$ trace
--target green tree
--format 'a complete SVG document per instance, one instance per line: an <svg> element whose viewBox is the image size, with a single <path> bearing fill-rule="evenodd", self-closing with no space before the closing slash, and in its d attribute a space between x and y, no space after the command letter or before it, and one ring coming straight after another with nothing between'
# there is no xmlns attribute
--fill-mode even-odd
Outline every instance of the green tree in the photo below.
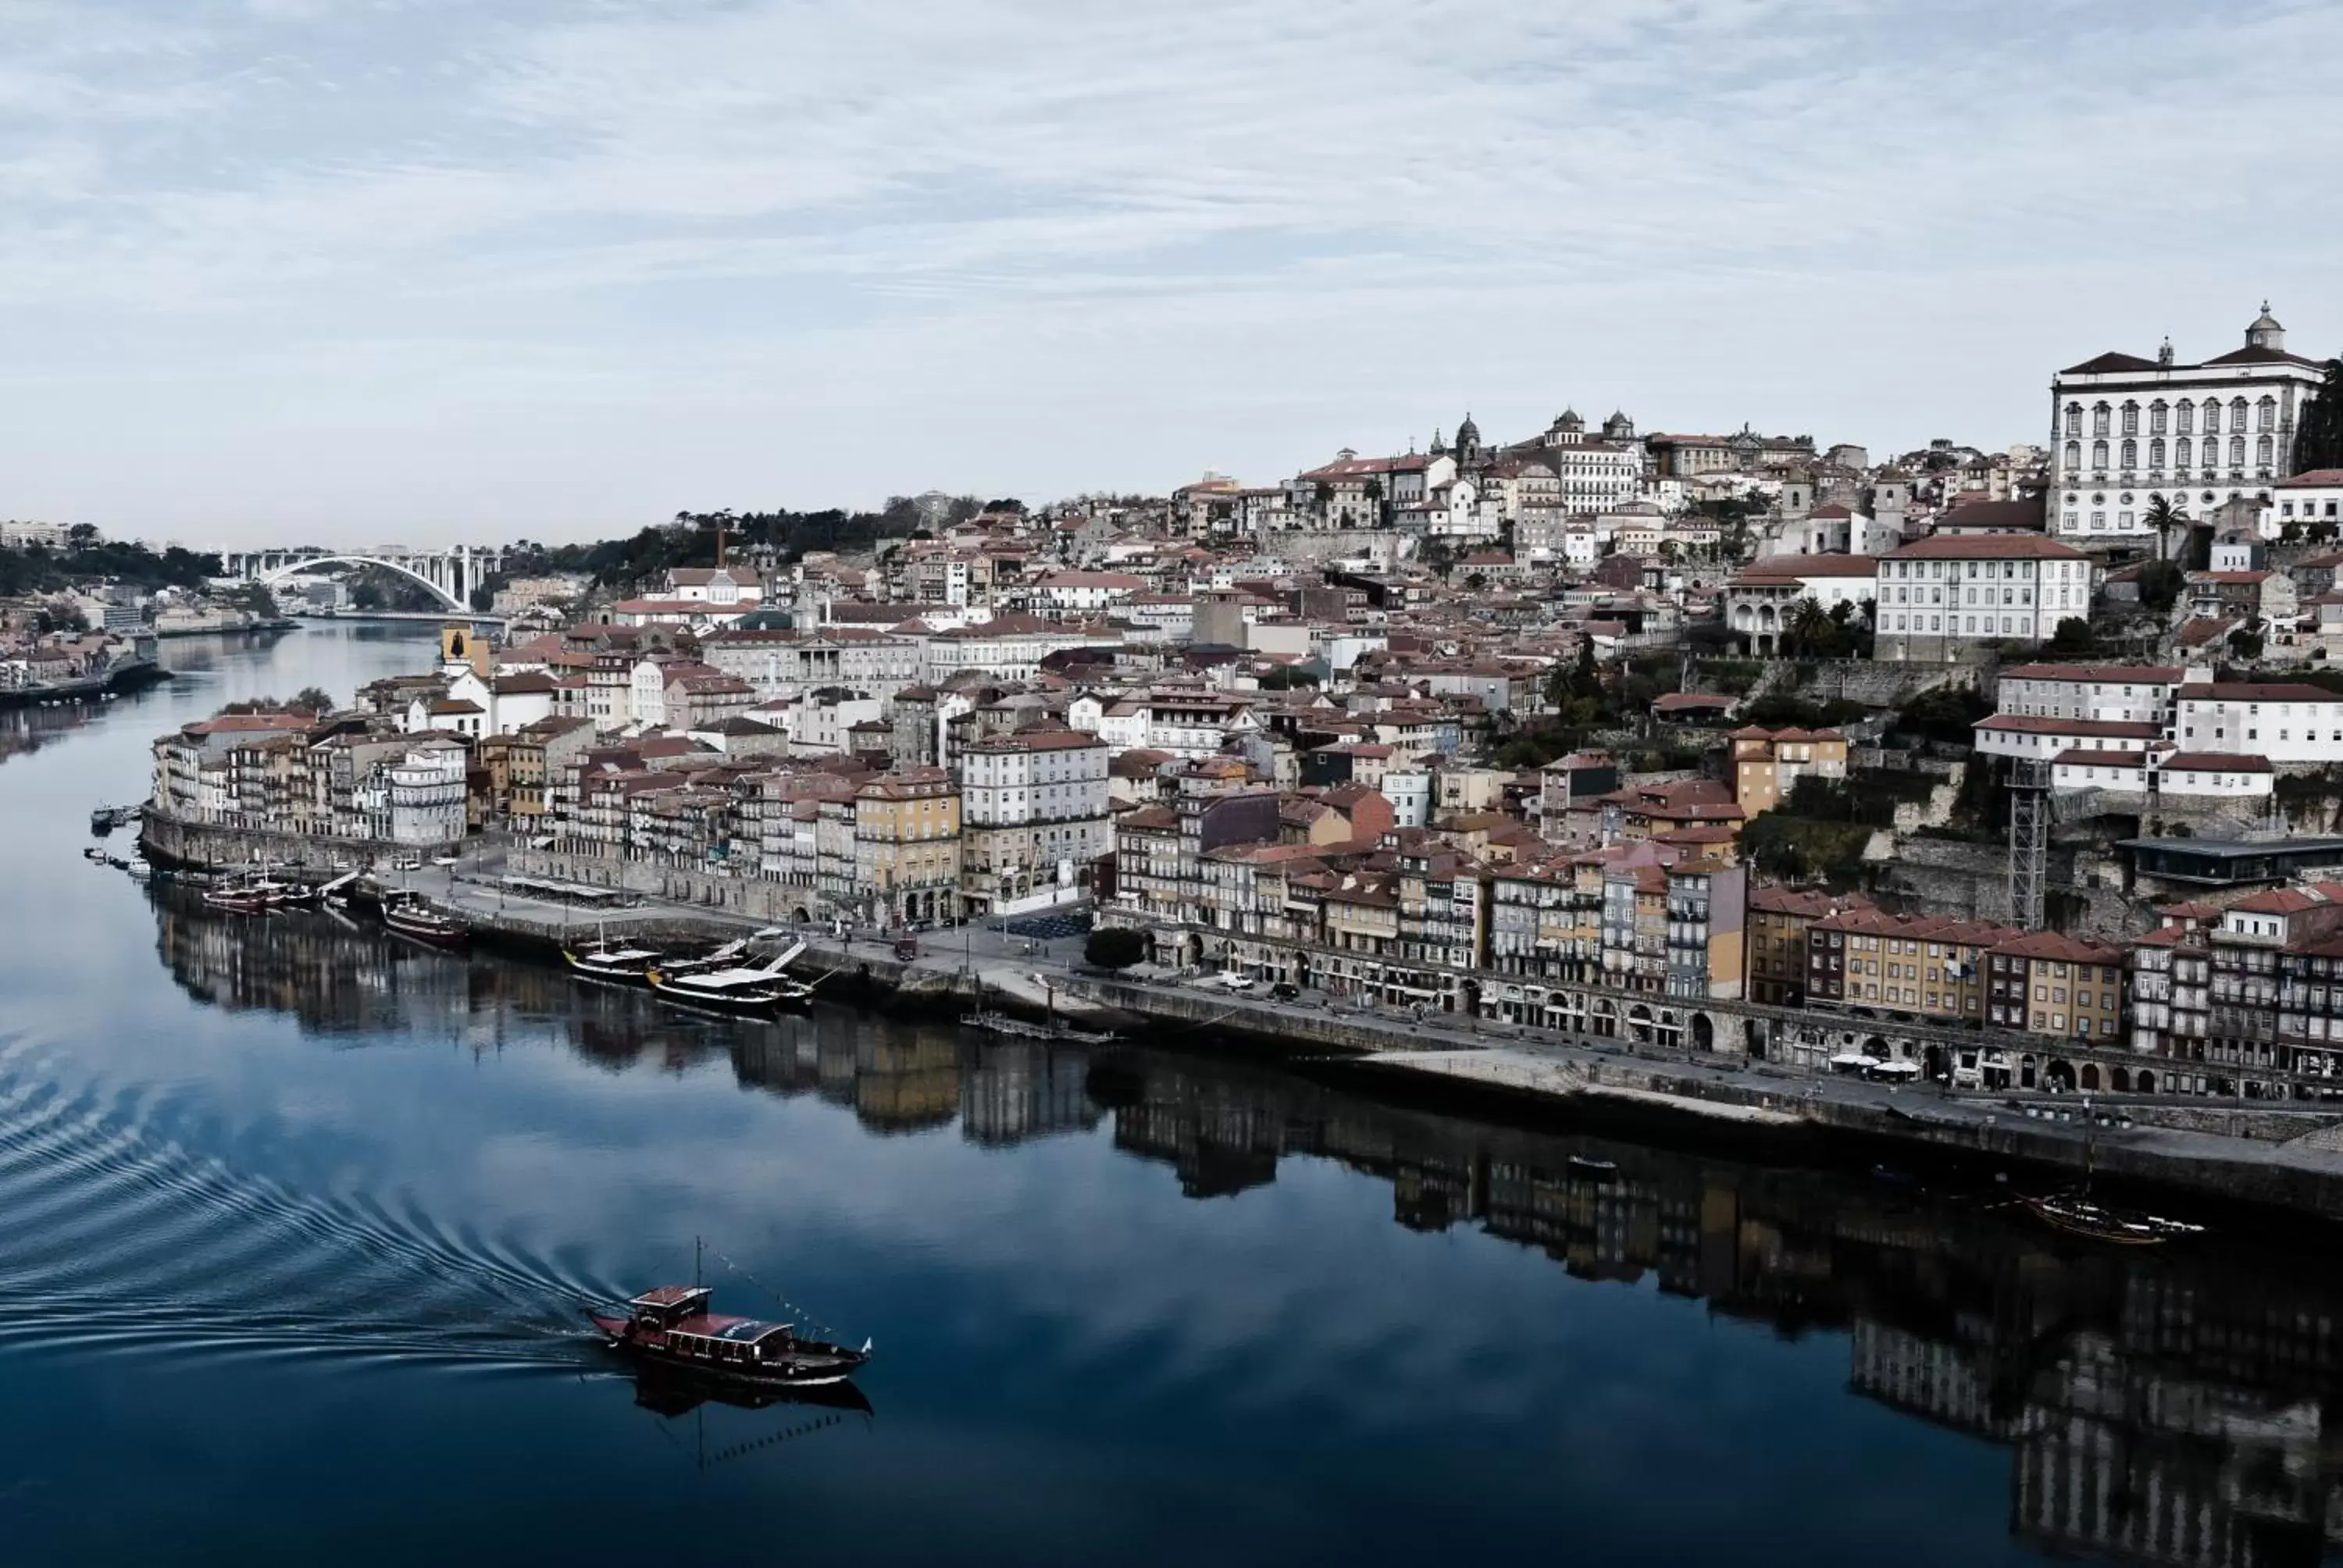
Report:
<svg viewBox="0 0 2343 1568"><path fill-rule="evenodd" d="M2303 406L2298 417L2293 462L2297 472L2343 467L2343 357L2328 360L2322 387Z"/></svg>
<svg viewBox="0 0 2343 1568"><path fill-rule="evenodd" d="M1127 969L1146 958L1148 943L1144 933L1124 926L1095 929L1085 941L1084 960L1096 967L1117 970Z"/></svg>
<svg viewBox="0 0 2343 1568"><path fill-rule="evenodd" d="M2088 621L2081 618L2068 618L2060 621L2052 638L2042 646L2045 656L2062 658L2086 658L2100 652L2100 647Z"/></svg>
<svg viewBox="0 0 2343 1568"><path fill-rule="evenodd" d="M292 708L320 714L333 711L336 705L331 695L319 687L310 686L303 689L295 695L290 704Z"/></svg>

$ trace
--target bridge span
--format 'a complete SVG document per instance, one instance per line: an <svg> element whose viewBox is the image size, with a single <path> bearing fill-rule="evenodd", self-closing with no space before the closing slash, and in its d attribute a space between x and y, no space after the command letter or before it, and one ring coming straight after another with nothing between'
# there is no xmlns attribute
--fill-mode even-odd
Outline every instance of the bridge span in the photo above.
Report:
<svg viewBox="0 0 2343 1568"><path fill-rule="evenodd" d="M224 576L271 585L297 573L327 568L372 566L391 570L428 589L449 610L469 616L471 592L491 574L501 568L505 553L498 548L461 545L450 548L390 546L339 550L318 547L220 552Z"/></svg>

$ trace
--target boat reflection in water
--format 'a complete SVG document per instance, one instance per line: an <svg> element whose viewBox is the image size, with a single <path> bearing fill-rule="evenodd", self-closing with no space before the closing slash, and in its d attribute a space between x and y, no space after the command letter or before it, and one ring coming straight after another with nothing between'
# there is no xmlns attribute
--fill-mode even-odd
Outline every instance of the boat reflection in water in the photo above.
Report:
<svg viewBox="0 0 2343 1568"><path fill-rule="evenodd" d="M659 1007L649 992L582 983L562 970L425 950L308 910L237 920L157 892L161 955L183 987L207 1003L279 1010L335 1041L446 1040L487 1055L509 1044L566 1049L610 1072L728 1070L744 1090L833 1104L875 1137L949 1130L989 1149L1104 1134L1121 1155L1160 1169L1189 1197L1204 1201L1273 1185L1289 1159L1332 1164L1389 1187L1393 1222L1416 1231L1464 1231L1540 1252L1592 1289L1642 1285L1785 1337L1833 1335L1844 1345L1846 1391L1873 1406L2008 1451L2004 1494L1973 1499L2040 1552L2164 1563L2308 1564L2343 1546L2343 1272L2328 1243L2257 1248L2231 1226L2175 1246L2116 1249L2059 1233L1991 1188L1971 1195L1590 1134L1530 1130L1403 1107L1279 1070L1120 1043L1096 1047L890 1020L821 1003L802 1018L704 1020ZM781 1410L822 1422L867 1405L850 1383L823 1391L733 1385L648 1365L635 1377L639 1403L663 1417ZM713 1447L711 1462L801 1434L796 1425Z"/></svg>
<svg viewBox="0 0 2343 1568"><path fill-rule="evenodd" d="M845 1423L851 1418L876 1419L870 1401L851 1382L802 1388L753 1384L699 1376L686 1369L646 1364L634 1377L634 1405L660 1418L660 1432L701 1471L782 1446ZM688 1448L671 1427L690 1417L691 1441ZM729 1412L755 1412L764 1418L752 1423ZM709 1418L713 1406L719 1424L711 1434Z"/></svg>

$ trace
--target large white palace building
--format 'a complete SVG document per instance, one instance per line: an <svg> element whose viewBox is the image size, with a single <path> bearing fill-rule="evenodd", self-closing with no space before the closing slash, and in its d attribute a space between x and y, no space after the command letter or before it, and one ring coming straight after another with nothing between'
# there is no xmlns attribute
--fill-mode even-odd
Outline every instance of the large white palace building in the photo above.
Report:
<svg viewBox="0 0 2343 1568"><path fill-rule="evenodd" d="M2152 532L2147 519L2149 504L2158 496L2195 518L2224 501L2244 498L2267 499L2275 483L2293 473L2292 452L2300 407L2323 380L2322 363L2285 351L2283 328L2265 307L2239 348L2197 364L2178 364L2167 340L2154 360L2111 350L2053 376L2049 531L2079 542L2139 543Z"/></svg>

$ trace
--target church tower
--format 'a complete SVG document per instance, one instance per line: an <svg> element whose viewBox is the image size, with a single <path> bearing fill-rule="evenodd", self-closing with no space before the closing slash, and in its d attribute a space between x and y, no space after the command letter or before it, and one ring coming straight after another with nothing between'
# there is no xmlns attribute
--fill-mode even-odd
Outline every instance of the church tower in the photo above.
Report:
<svg viewBox="0 0 2343 1568"><path fill-rule="evenodd" d="M450 678L469 670L486 680L489 676L490 648L488 639L477 634L473 628L464 623L447 622L442 626L440 672Z"/></svg>
<svg viewBox="0 0 2343 1568"><path fill-rule="evenodd" d="M2247 329L2246 338L2247 347L2282 352L2284 348L2285 329L2270 314L2268 302L2265 299L2260 316Z"/></svg>

